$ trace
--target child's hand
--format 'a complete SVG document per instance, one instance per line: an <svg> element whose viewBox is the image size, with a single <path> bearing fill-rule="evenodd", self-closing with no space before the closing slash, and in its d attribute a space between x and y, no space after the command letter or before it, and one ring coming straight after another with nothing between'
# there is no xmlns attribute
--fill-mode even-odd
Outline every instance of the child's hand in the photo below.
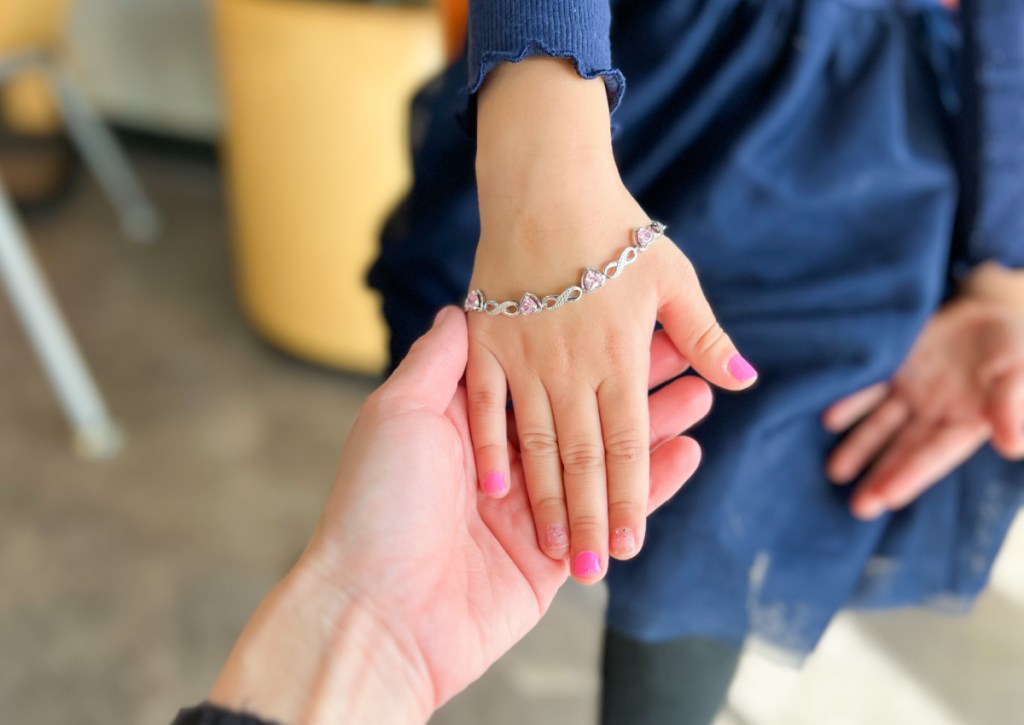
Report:
<svg viewBox="0 0 1024 725"><path fill-rule="evenodd" d="M867 387L835 403L824 414L824 426L832 432L850 431L827 460L827 474L836 483L847 484L868 469L851 500L851 511L861 519L874 519L886 511L903 507L967 459L988 441L1007 459L1024 458L1024 312L996 302L963 297L954 300L937 312L924 328L904 363L892 381Z"/></svg>
<svg viewBox="0 0 1024 725"><path fill-rule="evenodd" d="M694 369L714 385L734 390L749 386L756 376L715 320L688 259L667 239L660 239L605 287L557 310L513 318L469 312L470 345L467 386L471 428L481 487L492 496L504 496L509 482L505 405L511 395L526 481L540 547L555 560L569 557L575 579L589 584L600 580L606 571L608 552L621 559L634 555L643 544L649 475L648 364L655 322L660 319L670 339ZM519 300L527 290L543 297L578 283L584 267L601 268L631 243L631 229L651 221L621 183L611 151L604 88L600 81L581 81L568 63L544 59L496 68L480 101L477 169L482 232L471 285L493 300ZM590 131L580 117L598 119Z"/></svg>

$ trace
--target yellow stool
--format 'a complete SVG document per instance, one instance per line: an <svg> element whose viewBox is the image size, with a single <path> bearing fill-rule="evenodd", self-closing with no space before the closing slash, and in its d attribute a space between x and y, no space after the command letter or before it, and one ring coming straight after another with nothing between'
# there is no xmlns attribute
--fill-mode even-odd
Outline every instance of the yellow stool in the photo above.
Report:
<svg viewBox="0 0 1024 725"><path fill-rule="evenodd" d="M386 361L386 334L377 297L365 284L365 273L377 253L381 223L409 184L408 107L412 92L443 65L445 51L441 20L434 8L386 7L312 0L217 0L216 12L227 119L226 148L235 235L235 252L241 302L250 322L272 343L305 359L358 372L379 373Z"/></svg>
<svg viewBox="0 0 1024 725"><path fill-rule="evenodd" d="M53 50L60 46L69 0L0 0L0 56L31 50ZM41 71L31 70L9 81L2 90L3 118L12 129L25 134L48 134L57 131L61 125L58 110Z"/></svg>

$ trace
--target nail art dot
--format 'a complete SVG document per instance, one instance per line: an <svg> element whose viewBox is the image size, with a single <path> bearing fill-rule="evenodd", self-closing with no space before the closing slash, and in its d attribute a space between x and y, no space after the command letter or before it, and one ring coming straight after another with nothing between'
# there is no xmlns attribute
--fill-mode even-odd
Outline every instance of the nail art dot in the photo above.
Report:
<svg viewBox="0 0 1024 725"><path fill-rule="evenodd" d="M555 549L565 548L568 544L568 538L565 527L560 524L553 524L548 526L545 532L545 543L548 548Z"/></svg>
<svg viewBox="0 0 1024 725"><path fill-rule="evenodd" d="M621 555L632 553L636 548L636 542L635 537L631 529L624 527L613 529L611 540L611 546L613 553Z"/></svg>

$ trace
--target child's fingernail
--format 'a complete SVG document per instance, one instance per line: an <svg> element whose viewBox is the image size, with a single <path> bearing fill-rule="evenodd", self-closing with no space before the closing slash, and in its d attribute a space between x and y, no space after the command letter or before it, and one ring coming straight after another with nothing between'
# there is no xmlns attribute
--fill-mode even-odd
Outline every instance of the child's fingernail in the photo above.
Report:
<svg viewBox="0 0 1024 725"><path fill-rule="evenodd" d="M548 549L560 549L568 546L568 539L565 527L560 524L553 524L548 526L545 532L545 544Z"/></svg>
<svg viewBox="0 0 1024 725"><path fill-rule="evenodd" d="M736 354L728 361L727 368L728 372L739 382L746 382L755 378L758 376L756 369L746 360L740 354Z"/></svg>
<svg viewBox="0 0 1024 725"><path fill-rule="evenodd" d="M636 542L633 530L623 527L614 529L612 533L611 545L611 549L614 554L621 555L632 553L636 548Z"/></svg>
<svg viewBox="0 0 1024 725"><path fill-rule="evenodd" d="M583 577L591 576L600 572L601 568L600 558L596 552L590 551L582 551L577 554L574 560L573 571L576 576Z"/></svg>
<svg viewBox="0 0 1024 725"><path fill-rule="evenodd" d="M487 494L493 496L499 496L505 493L507 487L504 474L499 471L492 471L485 476L484 483L484 489Z"/></svg>

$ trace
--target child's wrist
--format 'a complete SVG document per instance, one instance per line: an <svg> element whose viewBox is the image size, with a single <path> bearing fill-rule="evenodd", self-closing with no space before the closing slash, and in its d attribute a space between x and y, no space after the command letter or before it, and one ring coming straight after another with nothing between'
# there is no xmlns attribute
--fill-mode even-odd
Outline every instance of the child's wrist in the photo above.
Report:
<svg viewBox="0 0 1024 725"><path fill-rule="evenodd" d="M984 262L973 269L962 279L959 291L959 296L998 305L1015 311L1024 312L1024 270L1009 269L995 262Z"/></svg>
<svg viewBox="0 0 1024 725"><path fill-rule="evenodd" d="M547 159L564 164L574 159L610 161L613 165L608 101L603 79L582 79L576 72L570 61L538 55L516 63L504 63L492 70L480 92L478 102L476 167L479 183L486 185L493 179L498 184L507 183L521 168L532 169L537 159Z"/></svg>

